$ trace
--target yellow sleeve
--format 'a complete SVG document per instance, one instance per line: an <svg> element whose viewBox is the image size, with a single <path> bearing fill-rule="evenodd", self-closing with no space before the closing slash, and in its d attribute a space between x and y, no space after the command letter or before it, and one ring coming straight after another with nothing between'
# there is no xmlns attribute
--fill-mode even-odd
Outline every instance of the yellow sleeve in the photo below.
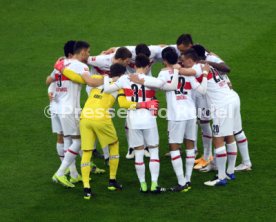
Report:
<svg viewBox="0 0 276 222"><path fill-rule="evenodd" d="M69 69L65 68L63 71L63 75L65 76L74 82L82 84L86 84L86 83L80 75ZM92 75L91 78L96 79L103 79L103 77L104 76L100 75L94 74L96 75Z"/></svg>
<svg viewBox="0 0 276 222"><path fill-rule="evenodd" d="M127 100L125 95L123 89L120 89L118 92L118 102L120 107L122 108L131 109L135 109L137 104L136 102L129 101Z"/></svg>
<svg viewBox="0 0 276 222"><path fill-rule="evenodd" d="M65 76L74 82L82 84L86 84L84 80L83 80L81 76L73 71L66 68L63 70L63 75Z"/></svg>

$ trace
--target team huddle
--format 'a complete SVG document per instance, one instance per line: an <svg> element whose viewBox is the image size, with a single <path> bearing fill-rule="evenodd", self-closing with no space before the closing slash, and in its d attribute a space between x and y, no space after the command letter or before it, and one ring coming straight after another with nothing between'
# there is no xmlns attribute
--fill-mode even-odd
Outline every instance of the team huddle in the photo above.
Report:
<svg viewBox="0 0 276 222"><path fill-rule="evenodd" d="M126 110L125 132L128 143L127 159L133 159L140 186L140 192L162 193L167 191L178 192L188 192L192 186L191 180L193 169L207 172L214 170L218 172L215 178L203 183L208 186L225 186L228 180L235 180L235 171L242 171L251 170L252 165L249 155L247 139L242 128L242 123L240 111L240 99L238 95L233 89L228 75L231 70L222 59L199 44L194 44L190 34L183 34L177 38L176 45L153 45L139 44L135 46L113 47L96 56L90 56L90 44L83 41L68 41L64 46L64 56L57 60L52 73L47 77L46 82L49 86L48 93L50 99L52 131L58 135L56 147L61 161L60 167L52 177L53 181L68 187L74 187L76 183L82 181L84 189L84 199L90 199L92 195L90 184L91 173L102 173L106 171L99 168L92 162L92 156L103 157L109 168L109 176L108 189L112 191L117 190L122 190L122 186L117 180L116 176L119 163L119 140L112 120L113 114L113 107L117 99L120 109ZM166 155L170 158L177 181L176 185L166 189L158 184L160 170L159 149L159 137L157 119L160 114L159 109L159 101L155 94L157 90L164 91L166 100L166 111L169 151ZM198 125L201 129L203 148L203 156L197 159L197 145ZM146 173L144 160L145 156L150 158L149 169L151 177L151 183L148 187L145 177ZM88 97L83 108L79 107L82 85L86 85L86 90ZM164 66L155 78L152 74L152 66L157 62L162 62ZM78 173L75 162L77 155L81 155L81 175ZM237 149L241 154L242 163L236 167ZM185 152L185 172L183 168L182 152ZM98 143L103 150L103 156L96 149ZM184 143L185 151L181 147ZM70 180L66 177L70 173ZM214 145L214 156L212 149Z"/></svg>

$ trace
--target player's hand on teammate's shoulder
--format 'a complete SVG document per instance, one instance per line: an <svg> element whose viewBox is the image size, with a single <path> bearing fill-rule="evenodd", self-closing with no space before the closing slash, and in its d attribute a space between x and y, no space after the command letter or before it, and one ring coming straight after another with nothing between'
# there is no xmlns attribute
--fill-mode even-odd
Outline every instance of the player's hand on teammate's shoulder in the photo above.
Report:
<svg viewBox="0 0 276 222"><path fill-rule="evenodd" d="M144 83L144 79L142 79L144 78L140 79L138 74L134 73L136 74L130 74L128 77L131 82L135 82L134 83L143 85Z"/></svg>
<svg viewBox="0 0 276 222"><path fill-rule="evenodd" d="M110 48L106 50L101 52L101 55L108 55L113 53L117 50L115 49L117 48L114 47Z"/></svg>
<svg viewBox="0 0 276 222"><path fill-rule="evenodd" d="M202 68L202 72L208 74L210 70L210 65L207 63L203 65Z"/></svg>
<svg viewBox="0 0 276 222"><path fill-rule="evenodd" d="M174 70L175 69L179 69L178 70L181 68L182 68L180 64L177 64L173 65Z"/></svg>
<svg viewBox="0 0 276 222"><path fill-rule="evenodd" d="M64 59L58 59L55 64L54 67L55 69L61 72L64 68Z"/></svg>

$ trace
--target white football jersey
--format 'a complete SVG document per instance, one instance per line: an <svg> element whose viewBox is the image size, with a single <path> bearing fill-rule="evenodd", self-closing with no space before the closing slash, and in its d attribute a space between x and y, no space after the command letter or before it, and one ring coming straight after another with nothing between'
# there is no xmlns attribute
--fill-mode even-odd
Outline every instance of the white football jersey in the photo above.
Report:
<svg viewBox="0 0 276 222"><path fill-rule="evenodd" d="M92 74L103 74L101 75L108 74L109 76L110 72L110 67L113 63L112 62L114 55L114 53L107 55L89 56L88 61L87 60L88 65L92 66L91 73Z"/></svg>
<svg viewBox="0 0 276 222"><path fill-rule="evenodd" d="M207 53L206 56L206 61L208 61L216 63L224 63L224 61L220 58L217 56L213 54ZM225 80L226 81L228 85L232 85L232 84L227 74L225 73L221 73L221 78Z"/></svg>
<svg viewBox="0 0 276 222"><path fill-rule="evenodd" d="M53 112L59 114L74 114L77 109L80 109L80 94L82 85L77 83L72 82L72 81L63 75L58 71L54 70L51 75L56 81L55 80L56 85L55 90L55 95L54 99L52 103L53 107ZM89 69L87 65L77 60L73 59L65 59L64 63L66 68L67 68L81 75L86 72L89 72Z"/></svg>
<svg viewBox="0 0 276 222"><path fill-rule="evenodd" d="M162 47L161 47L157 45L151 45L149 46L148 46L151 53L149 58L150 60L150 67L158 61L162 50ZM126 46L126 47L132 54L131 62L130 63L128 67L127 66L128 73L135 73L135 66L136 50L135 52L136 46ZM148 76L152 76L152 75L151 68L147 74Z"/></svg>
<svg viewBox="0 0 276 222"><path fill-rule="evenodd" d="M196 118L196 110L195 103L193 99L194 90L192 90L196 88L200 85L199 82L193 76L189 77L184 76L180 75L178 81L178 86L177 90L173 91L166 91L167 111L167 119L169 120L176 121L180 121L194 119ZM159 73L158 78L170 83L174 74L175 70L164 69Z"/></svg>
<svg viewBox="0 0 276 222"><path fill-rule="evenodd" d="M226 81L222 78L220 73L215 69L212 66L211 69L207 77L207 89L206 96L209 107L218 108L222 107L230 103L235 99ZM196 78L200 82L202 81L203 75L202 75Z"/></svg>
<svg viewBox="0 0 276 222"><path fill-rule="evenodd" d="M155 91L142 85L134 83L130 81L127 75L122 75L115 83L118 87L123 89L126 96L127 100L135 102L140 102L149 101L153 98L155 97ZM148 129L152 128L157 127L156 118L151 112L150 110L146 109L139 109L135 110L128 110L127 121L127 125L129 129ZM144 74L139 74L139 77L145 79L149 78L153 78L148 76Z"/></svg>

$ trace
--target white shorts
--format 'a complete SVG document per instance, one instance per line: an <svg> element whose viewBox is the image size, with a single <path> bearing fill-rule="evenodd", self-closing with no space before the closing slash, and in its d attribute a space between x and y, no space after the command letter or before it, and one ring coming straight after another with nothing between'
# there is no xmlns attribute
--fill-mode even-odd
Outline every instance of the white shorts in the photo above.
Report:
<svg viewBox="0 0 276 222"><path fill-rule="evenodd" d="M178 144L182 144L184 140L184 139L188 139L194 141L196 140L196 132L197 134L196 127L196 119L190 119L192 120L176 121L168 121L168 130L169 144L177 143Z"/></svg>
<svg viewBox="0 0 276 222"><path fill-rule="evenodd" d="M59 118L57 114L53 114L52 112L51 118L52 132L55 133L59 134L63 134L61 123Z"/></svg>
<svg viewBox="0 0 276 222"><path fill-rule="evenodd" d="M145 129L128 129L128 133L129 139L128 137L129 147L133 147L133 148L146 145L147 146L158 146L159 144L159 138L158 129L156 126L155 128Z"/></svg>
<svg viewBox="0 0 276 222"><path fill-rule="evenodd" d="M211 116L211 111L209 105L208 105L206 96L199 93L196 93L195 99L195 103L197 111L197 115L200 120L210 121L212 119Z"/></svg>
<svg viewBox="0 0 276 222"><path fill-rule="evenodd" d="M73 136L80 135L79 124L79 117L74 114L52 114L51 120L52 122L52 129L53 133L58 133L63 132L63 135L66 136Z"/></svg>
<svg viewBox="0 0 276 222"><path fill-rule="evenodd" d="M212 125L213 135L215 137L223 137L232 135L236 132L240 132L242 128L240 110L240 106L239 101L234 101L236 102L231 103L228 105L220 108L215 111Z"/></svg>

